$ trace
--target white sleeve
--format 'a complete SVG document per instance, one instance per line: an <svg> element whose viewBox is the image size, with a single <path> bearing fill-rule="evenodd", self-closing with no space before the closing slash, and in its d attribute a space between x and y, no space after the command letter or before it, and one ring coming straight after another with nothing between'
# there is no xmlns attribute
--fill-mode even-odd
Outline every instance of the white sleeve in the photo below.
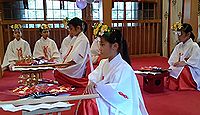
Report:
<svg viewBox="0 0 200 115"><path fill-rule="evenodd" d="M195 45L193 48L192 52L190 53L191 55L187 61L186 63L191 66L194 67L200 68L199 65L200 67L200 50L199 46Z"/></svg>
<svg viewBox="0 0 200 115"><path fill-rule="evenodd" d="M174 63L178 62L179 57L178 50L178 44L174 49L171 55L170 56L169 61L168 59L168 63L171 65L174 65Z"/></svg>
<svg viewBox="0 0 200 115"><path fill-rule="evenodd" d="M67 49L65 49L69 44L70 35L68 35L68 36L64 38L61 44L60 52L63 56L64 54L63 53L67 52L65 50Z"/></svg>
<svg viewBox="0 0 200 115"><path fill-rule="evenodd" d="M40 44L39 39L35 44L34 50L33 53L33 57L37 58L42 57L44 56L43 49Z"/></svg>
<svg viewBox="0 0 200 115"><path fill-rule="evenodd" d="M104 84L101 82L97 83L97 91L104 100L106 101L115 108L123 113L128 115L130 113L138 113L140 112L139 105L139 98L141 94L139 86L137 80L136 76L133 73L133 71L128 71L130 70L123 69L122 72L117 72L115 75L119 77L120 77L120 79L118 83L110 83ZM126 107L126 109L123 108Z"/></svg>
<svg viewBox="0 0 200 115"><path fill-rule="evenodd" d="M56 43L53 41L52 42L52 50L51 48L52 52L52 56L50 57L55 58L59 58L60 56L60 54L57 47Z"/></svg>
<svg viewBox="0 0 200 115"><path fill-rule="evenodd" d="M12 41L8 44L6 52L4 56L3 62L1 66L3 68L7 66L13 61L18 60L18 58L15 53L17 52L15 51L14 50L13 46Z"/></svg>
<svg viewBox="0 0 200 115"><path fill-rule="evenodd" d="M24 56L30 55L31 56L32 56L30 46L28 42L25 42L25 49Z"/></svg>
<svg viewBox="0 0 200 115"><path fill-rule="evenodd" d="M89 46L87 41L81 40L80 41L76 43L76 45L72 48L74 48L73 51L72 57L71 57L73 61L75 61L77 63L82 62L80 61L84 60L85 56L87 56L86 53L87 55L87 50L89 47L87 46Z"/></svg>
<svg viewBox="0 0 200 115"><path fill-rule="evenodd" d="M97 39L95 39L92 44L91 47L91 54L94 55L98 55L100 51L99 50L99 44L98 46L99 42Z"/></svg>
<svg viewBox="0 0 200 115"><path fill-rule="evenodd" d="M105 60L103 59L102 59L99 64L94 71L93 71L88 75L88 79L93 82L96 83L98 83L100 80L101 82L102 76L103 65L105 64Z"/></svg>

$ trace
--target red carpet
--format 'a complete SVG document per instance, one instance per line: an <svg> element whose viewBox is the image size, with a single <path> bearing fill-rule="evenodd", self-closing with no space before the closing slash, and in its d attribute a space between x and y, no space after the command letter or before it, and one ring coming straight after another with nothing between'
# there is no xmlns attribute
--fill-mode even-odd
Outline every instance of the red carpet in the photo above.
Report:
<svg viewBox="0 0 200 115"><path fill-rule="evenodd" d="M144 99L147 109L150 115L200 115L199 106L200 108L200 92L198 91L171 91L167 89L165 89L163 93L152 94L144 91L142 89L142 77L139 75L137 75L139 80L140 86L141 84L141 89ZM168 68L169 66L167 63L167 58L155 56L151 56L153 57L136 57L132 59L132 66L134 70L136 70L144 66L155 66L164 68Z"/></svg>
<svg viewBox="0 0 200 115"><path fill-rule="evenodd" d="M138 76L137 74L141 88L146 106L148 111L150 115L200 115L199 106L200 108L200 92L198 91L170 91L166 89L165 89L163 93L159 93L153 94L146 92L142 90L142 78L139 74ZM18 84L17 83L17 78L20 74L20 72L5 72L3 77L0 81L0 101L7 100L17 99L18 97L14 95L10 92L10 90L16 88ZM149 66L155 66L164 68L168 68L167 59L167 58L157 56L153 56L151 57L136 57L132 58L132 65L134 70L136 70L140 68L140 67ZM13 113L11 112L6 112L1 109L0 110L0 115L11 115L15 114L19 115L22 113L20 112ZM61 112L63 113L61 114L68 115L74 115L74 113L76 106L73 106L70 111ZM53 75L50 70L42 75L46 78L53 78ZM79 90L72 95L74 95L81 94L83 90L84 89L77 89ZM71 103L77 103L77 101L71 101Z"/></svg>

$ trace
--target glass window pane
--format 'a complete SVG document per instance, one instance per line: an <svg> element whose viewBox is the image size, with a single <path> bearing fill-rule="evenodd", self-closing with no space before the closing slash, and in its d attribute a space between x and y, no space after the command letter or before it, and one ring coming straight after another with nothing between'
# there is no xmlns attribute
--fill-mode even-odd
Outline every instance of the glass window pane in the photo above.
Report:
<svg viewBox="0 0 200 115"><path fill-rule="evenodd" d="M40 19L44 18L44 11L42 10L37 10L36 13L36 17Z"/></svg>
<svg viewBox="0 0 200 115"><path fill-rule="evenodd" d="M126 11L126 18L127 20L131 20L132 18L131 12L133 11Z"/></svg>
<svg viewBox="0 0 200 115"><path fill-rule="evenodd" d="M66 17L73 18L73 17L77 17L81 18L82 16L82 10L81 10L77 8L76 9L75 2L64 1L64 9L60 9L60 1L54 1L50 0L53 5L49 4L51 5L47 7L49 8L51 6L53 7L49 9L53 9L51 10L47 10L47 20L61 20Z"/></svg>
<svg viewBox="0 0 200 115"><path fill-rule="evenodd" d="M118 11L118 19L123 19L124 17L124 11Z"/></svg>
<svg viewBox="0 0 200 115"><path fill-rule="evenodd" d="M47 9L52 9L53 7L53 1L52 0L48 0L47 3Z"/></svg>
<svg viewBox="0 0 200 115"><path fill-rule="evenodd" d="M60 9L60 1L52 1L53 3L53 9Z"/></svg>
<svg viewBox="0 0 200 115"><path fill-rule="evenodd" d="M36 9L43 9L43 1L41 0L36 0ZM29 0L28 1L29 3Z"/></svg>
<svg viewBox="0 0 200 115"><path fill-rule="evenodd" d="M28 3L29 9L35 9L35 0L28 0Z"/></svg>
<svg viewBox="0 0 200 115"><path fill-rule="evenodd" d="M132 14L132 19L136 19L134 20L138 19L138 13L140 12L136 11L133 11Z"/></svg>
<svg viewBox="0 0 200 115"><path fill-rule="evenodd" d="M123 10L124 10L124 2L118 2L117 6L118 4L118 9Z"/></svg>
<svg viewBox="0 0 200 115"><path fill-rule="evenodd" d="M61 18L60 15L60 10L54 10L53 14L54 12L54 17L52 18L56 19L56 18L60 19Z"/></svg>
<svg viewBox="0 0 200 115"><path fill-rule="evenodd" d="M54 24L54 28L60 28L59 24Z"/></svg>
<svg viewBox="0 0 200 115"><path fill-rule="evenodd" d="M112 14L112 19L117 19L117 11L113 11Z"/></svg>
<svg viewBox="0 0 200 115"><path fill-rule="evenodd" d="M93 10L93 19L99 19L99 11L97 10Z"/></svg>
<svg viewBox="0 0 200 115"><path fill-rule="evenodd" d="M53 19L54 15L53 10L48 10L47 13L47 18L49 18Z"/></svg>
<svg viewBox="0 0 200 115"><path fill-rule="evenodd" d="M38 28L42 25L40 24L35 24L35 27Z"/></svg>
<svg viewBox="0 0 200 115"><path fill-rule="evenodd" d="M131 4L132 2L126 2L126 10L131 10L132 9L132 5Z"/></svg>
<svg viewBox="0 0 200 115"><path fill-rule="evenodd" d="M60 11L61 13L61 17L62 19L66 17L70 17L68 15L68 11L66 10L62 10Z"/></svg>
<svg viewBox="0 0 200 115"><path fill-rule="evenodd" d="M29 28L34 28L34 24L29 24Z"/></svg>

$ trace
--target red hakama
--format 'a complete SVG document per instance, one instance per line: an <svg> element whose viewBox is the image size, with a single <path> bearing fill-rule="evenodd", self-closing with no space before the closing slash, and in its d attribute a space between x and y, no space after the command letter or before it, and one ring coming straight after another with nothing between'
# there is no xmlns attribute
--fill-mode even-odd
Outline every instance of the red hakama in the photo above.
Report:
<svg viewBox="0 0 200 115"><path fill-rule="evenodd" d="M68 86L71 85L72 86L85 88L86 87L88 82L88 78L84 77L85 78L72 78L62 73L57 70L55 70L54 73L55 80L57 80L60 85Z"/></svg>
<svg viewBox="0 0 200 115"><path fill-rule="evenodd" d="M194 80L193 79L192 75L188 66L185 66L178 78L179 79L172 78L174 77L169 77L167 78L167 82L166 84L169 89L174 90L196 90L197 88L197 86Z"/></svg>
<svg viewBox="0 0 200 115"><path fill-rule="evenodd" d="M96 103L96 99L88 99L84 100L81 100L81 102L77 110L77 115L99 115L98 110L97 104Z"/></svg>

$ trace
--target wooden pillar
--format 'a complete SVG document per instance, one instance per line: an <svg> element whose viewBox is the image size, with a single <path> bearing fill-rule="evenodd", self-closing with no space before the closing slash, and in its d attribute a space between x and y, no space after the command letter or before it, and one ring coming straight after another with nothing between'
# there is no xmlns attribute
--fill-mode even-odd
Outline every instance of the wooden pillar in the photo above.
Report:
<svg viewBox="0 0 200 115"><path fill-rule="evenodd" d="M3 60L4 54L4 43L3 40L4 42L3 37L3 32L2 23L3 19L2 12L2 4L0 4L0 65L1 65ZM2 78L2 69L0 66L0 78Z"/></svg>
<svg viewBox="0 0 200 115"><path fill-rule="evenodd" d="M193 32L195 36L196 39L198 36L198 0L184 0L184 11L183 22L191 24L193 28Z"/></svg>
<svg viewBox="0 0 200 115"><path fill-rule="evenodd" d="M102 4L103 16L103 23L109 25L107 26L111 26L112 22L112 0L102 0Z"/></svg>
<svg viewBox="0 0 200 115"><path fill-rule="evenodd" d="M86 8L82 10L82 19L86 22L88 27L87 30L86 34L90 42L92 42L93 28L92 29L93 24L93 20L92 9L92 4L90 4L88 3Z"/></svg>

